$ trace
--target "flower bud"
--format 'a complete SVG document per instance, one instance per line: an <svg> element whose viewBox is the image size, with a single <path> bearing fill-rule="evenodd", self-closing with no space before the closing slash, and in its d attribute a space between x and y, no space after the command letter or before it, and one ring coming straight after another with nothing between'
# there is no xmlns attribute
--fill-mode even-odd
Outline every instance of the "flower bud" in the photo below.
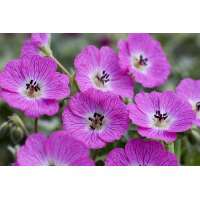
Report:
<svg viewBox="0 0 200 200"><path fill-rule="evenodd" d="M10 138L13 144L15 144L15 145L20 143L24 137L24 133L22 129L19 127L14 126L10 129L9 136L10 134Z"/></svg>

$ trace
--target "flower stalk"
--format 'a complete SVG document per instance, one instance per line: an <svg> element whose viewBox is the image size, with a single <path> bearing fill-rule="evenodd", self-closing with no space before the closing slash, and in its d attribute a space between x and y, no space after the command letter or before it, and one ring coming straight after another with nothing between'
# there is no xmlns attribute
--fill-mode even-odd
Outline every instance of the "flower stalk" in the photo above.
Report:
<svg viewBox="0 0 200 200"><path fill-rule="evenodd" d="M175 153L175 150L174 143L166 143L165 145L166 149L172 153Z"/></svg>
<svg viewBox="0 0 200 200"><path fill-rule="evenodd" d="M34 123L34 132L37 133L38 131L38 118L35 118Z"/></svg>
<svg viewBox="0 0 200 200"><path fill-rule="evenodd" d="M40 48L40 49L44 55L45 55L52 58L53 60L54 58L54 60L60 69L71 78L72 76L71 74L58 60L53 56L53 52L52 51L49 47L45 46L43 47Z"/></svg>
<svg viewBox="0 0 200 200"><path fill-rule="evenodd" d="M175 143L175 153L176 155L179 160L181 159L181 142L182 144L181 139L178 139Z"/></svg>
<svg viewBox="0 0 200 200"><path fill-rule="evenodd" d="M72 76L70 72L56 59L53 55L49 56L54 59L58 66L65 74L69 76L70 79Z"/></svg>

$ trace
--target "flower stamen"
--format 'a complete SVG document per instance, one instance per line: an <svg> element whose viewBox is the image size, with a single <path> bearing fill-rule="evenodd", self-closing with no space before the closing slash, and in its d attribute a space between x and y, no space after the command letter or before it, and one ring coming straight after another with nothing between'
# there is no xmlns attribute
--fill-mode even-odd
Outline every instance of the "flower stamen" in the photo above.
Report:
<svg viewBox="0 0 200 200"><path fill-rule="evenodd" d="M160 111L156 111L156 114L153 116L156 118L160 121L167 119L168 116L167 113L161 114Z"/></svg>
<svg viewBox="0 0 200 200"><path fill-rule="evenodd" d="M48 162L48 166L56 166L55 162L51 160L49 161Z"/></svg>
<svg viewBox="0 0 200 200"><path fill-rule="evenodd" d="M200 102L197 102L196 105L196 111L200 111Z"/></svg>
<svg viewBox="0 0 200 200"><path fill-rule="evenodd" d="M26 84L26 93L28 97L33 98L37 96L38 96L38 94L40 90L39 84L35 81L31 80L30 82Z"/></svg>
<svg viewBox="0 0 200 200"><path fill-rule="evenodd" d="M158 110L157 110L155 115L154 113L154 121L155 123L153 124L157 127L161 127L162 128L166 126L167 125L167 121L168 115L167 113L163 113L163 114Z"/></svg>
<svg viewBox="0 0 200 200"><path fill-rule="evenodd" d="M95 83L97 87L104 87L106 83L108 83L110 80L110 76L104 69L101 74L99 73L96 74L95 79Z"/></svg>
<svg viewBox="0 0 200 200"><path fill-rule="evenodd" d="M142 57L144 56L140 54L139 57L140 58L134 57L134 66L137 68L139 68L147 66L148 62L147 64L148 60L148 58Z"/></svg>
<svg viewBox="0 0 200 200"><path fill-rule="evenodd" d="M96 112L95 112L93 116L94 117L90 117L87 119L91 122L90 123L89 127L93 130L100 130L102 128L103 124L104 116L103 115Z"/></svg>

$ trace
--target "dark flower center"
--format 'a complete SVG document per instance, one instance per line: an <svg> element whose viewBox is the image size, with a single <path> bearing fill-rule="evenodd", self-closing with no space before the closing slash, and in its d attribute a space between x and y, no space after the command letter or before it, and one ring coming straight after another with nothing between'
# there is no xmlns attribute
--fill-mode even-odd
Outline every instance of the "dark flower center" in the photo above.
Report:
<svg viewBox="0 0 200 200"><path fill-rule="evenodd" d="M147 66L148 62L147 64L148 60L148 58L146 58L142 55L140 54L139 58L135 58L134 61L134 66L138 68L142 67Z"/></svg>
<svg viewBox="0 0 200 200"><path fill-rule="evenodd" d="M196 105L196 110L199 111L200 111L200 102L197 102Z"/></svg>
<svg viewBox="0 0 200 200"><path fill-rule="evenodd" d="M53 162L55 161L49 161L48 164L48 166L55 166L57 165Z"/></svg>
<svg viewBox="0 0 200 200"><path fill-rule="evenodd" d="M167 113L161 114L161 112L160 111L156 111L156 114L154 114L154 118L155 116L156 120L157 118L160 123L162 120L166 120L168 118L168 114Z"/></svg>
<svg viewBox="0 0 200 200"><path fill-rule="evenodd" d="M35 81L31 80L30 82L26 84L26 87L27 95L32 98L37 96L37 94L40 90L39 84Z"/></svg>
<svg viewBox="0 0 200 200"><path fill-rule="evenodd" d="M102 128L103 124L104 116L103 115L96 112L95 112L93 116L94 117L89 117L88 120L90 121L90 125L89 125L92 130L100 130Z"/></svg>
<svg viewBox="0 0 200 200"><path fill-rule="evenodd" d="M110 76L104 69L101 74L98 73L95 77L96 81L95 79L95 82L98 87L102 87L103 86L108 82L110 81Z"/></svg>
<svg viewBox="0 0 200 200"><path fill-rule="evenodd" d="M158 109L154 115L154 120L153 118L154 124L155 126L159 128L166 128L168 125L169 127L170 119L168 119L168 115L167 113L163 113L163 115Z"/></svg>

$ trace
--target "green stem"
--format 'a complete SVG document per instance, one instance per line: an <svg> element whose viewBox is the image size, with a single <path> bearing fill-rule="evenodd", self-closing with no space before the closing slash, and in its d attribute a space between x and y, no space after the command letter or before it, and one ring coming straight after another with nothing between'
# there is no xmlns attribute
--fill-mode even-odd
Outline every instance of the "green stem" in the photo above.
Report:
<svg viewBox="0 0 200 200"><path fill-rule="evenodd" d="M73 74L70 79L71 89L71 96L72 96L78 91L80 91L79 87L75 79L75 74Z"/></svg>
<svg viewBox="0 0 200 200"><path fill-rule="evenodd" d="M34 121L34 132L37 133L38 131L38 119L37 117Z"/></svg>
<svg viewBox="0 0 200 200"><path fill-rule="evenodd" d="M60 69L71 78L72 76L68 70L56 59L52 54L51 57L52 58L53 58L57 64Z"/></svg>
<svg viewBox="0 0 200 200"><path fill-rule="evenodd" d="M181 158L181 142L182 144L181 139L178 139L175 143L175 151L176 155L180 161Z"/></svg>
<svg viewBox="0 0 200 200"><path fill-rule="evenodd" d="M54 59L54 60L59 68L60 68L63 73L64 73L69 77L71 86L71 93L72 95L76 93L78 90L79 92L79 88L77 83L75 79L75 75L74 73L70 73L57 59L58 58L55 58L53 54L51 49L47 46L45 47L41 47L40 49L43 54Z"/></svg>
<svg viewBox="0 0 200 200"><path fill-rule="evenodd" d="M98 155L98 150L91 150L91 157L95 162Z"/></svg>
<svg viewBox="0 0 200 200"><path fill-rule="evenodd" d="M166 143L165 145L166 149L173 153L175 153L174 144L175 143Z"/></svg>
<svg viewBox="0 0 200 200"><path fill-rule="evenodd" d="M46 47L41 47L40 49L44 55L48 56L54 59L59 68L66 74L71 78L72 76L70 72L53 56L53 54L51 50L48 46L44 46Z"/></svg>

